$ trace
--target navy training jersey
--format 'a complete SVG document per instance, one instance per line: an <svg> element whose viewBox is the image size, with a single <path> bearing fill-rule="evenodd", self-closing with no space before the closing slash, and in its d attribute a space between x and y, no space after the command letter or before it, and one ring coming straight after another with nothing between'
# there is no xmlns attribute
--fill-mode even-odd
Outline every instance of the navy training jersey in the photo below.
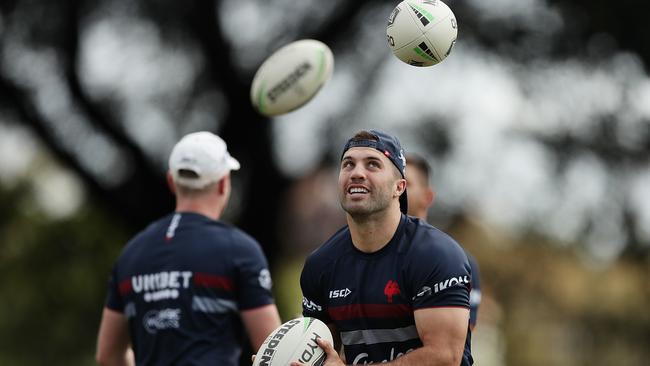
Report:
<svg viewBox="0 0 650 366"><path fill-rule="evenodd" d="M123 313L127 318L137 365L239 365L243 329L239 316L239 311L272 304L271 283L267 262L258 243L239 229L196 213L173 213L151 224L128 243L115 264L110 278L106 307Z"/></svg>
<svg viewBox="0 0 650 366"><path fill-rule="evenodd" d="M414 310L435 307L458 307L469 308L470 266L465 252L452 238L417 218L402 215L402 219L394 236L386 246L374 253L364 253L354 247L348 227L341 229L307 258L300 278L303 295L303 315L317 318L328 324L334 324L339 332L348 364L363 364L388 362L422 346L414 321ZM473 364L470 347L469 328L461 366L468 366Z"/></svg>
<svg viewBox="0 0 650 366"><path fill-rule="evenodd" d="M478 263L474 257L470 253L466 251L466 254L468 258L471 269L471 281L470 304L470 325L475 326L477 322L478 313L478 309L480 305L482 296L481 293L480 276L480 272L479 268Z"/></svg>

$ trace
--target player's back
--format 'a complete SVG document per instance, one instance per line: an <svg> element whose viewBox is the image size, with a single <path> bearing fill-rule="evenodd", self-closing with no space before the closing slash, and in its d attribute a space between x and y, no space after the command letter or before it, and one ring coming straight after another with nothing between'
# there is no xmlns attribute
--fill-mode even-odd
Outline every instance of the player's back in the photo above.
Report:
<svg viewBox="0 0 650 366"><path fill-rule="evenodd" d="M129 242L115 266L112 274L115 290L109 297L107 306L123 312L129 321L129 328L138 365L236 365L239 359L242 331L238 310L269 304L272 300L270 292L257 280L266 269L267 265L258 244L251 238L238 229L195 213L175 213L155 222Z"/></svg>

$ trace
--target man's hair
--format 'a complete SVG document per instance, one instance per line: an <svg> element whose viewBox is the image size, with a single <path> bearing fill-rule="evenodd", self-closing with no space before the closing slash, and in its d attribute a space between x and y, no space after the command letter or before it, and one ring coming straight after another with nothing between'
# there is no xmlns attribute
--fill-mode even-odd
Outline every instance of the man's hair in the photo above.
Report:
<svg viewBox="0 0 650 366"><path fill-rule="evenodd" d="M413 166L423 174L427 182L430 180L431 172L431 168L427 161L421 156L417 154L412 153L408 153L406 156L407 166Z"/></svg>
<svg viewBox="0 0 650 366"><path fill-rule="evenodd" d="M354 135L351 140L354 141L370 140L374 141L378 141L377 137L373 134L370 132L365 130L361 130Z"/></svg>
<svg viewBox="0 0 650 366"><path fill-rule="evenodd" d="M211 183L206 186L199 189L195 188L191 188L181 184L175 182L176 191L178 195L187 198L193 198L202 195L207 192L211 190L218 182ZM198 174L192 170L184 169L179 169L178 174L179 177L194 179L198 178Z"/></svg>

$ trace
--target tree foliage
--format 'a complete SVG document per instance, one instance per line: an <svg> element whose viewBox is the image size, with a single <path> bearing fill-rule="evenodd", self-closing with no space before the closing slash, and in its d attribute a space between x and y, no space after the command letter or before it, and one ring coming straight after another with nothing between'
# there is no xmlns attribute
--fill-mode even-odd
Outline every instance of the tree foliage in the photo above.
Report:
<svg viewBox="0 0 650 366"><path fill-rule="evenodd" d="M0 189L1 207L11 207L0 219L0 270L0 291L3 295L0 304L0 341L3 345L0 355L0 363L7 365L38 365L46 362L51 365L91 364L96 336L110 268L127 237L128 228L108 216L105 211L91 204L84 205L75 216L61 220L53 220L43 213L31 200L30 183L26 182L13 189Z"/></svg>

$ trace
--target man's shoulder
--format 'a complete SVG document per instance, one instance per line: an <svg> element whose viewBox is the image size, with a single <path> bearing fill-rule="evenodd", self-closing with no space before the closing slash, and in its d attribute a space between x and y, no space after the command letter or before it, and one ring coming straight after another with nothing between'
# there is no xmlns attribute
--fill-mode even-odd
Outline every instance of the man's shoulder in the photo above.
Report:
<svg viewBox="0 0 650 366"><path fill-rule="evenodd" d="M462 253L464 256L464 251L457 241L448 234L421 219L409 217L402 244L401 250L409 256L418 258L422 256L427 257L438 257L450 255L458 255Z"/></svg>
<svg viewBox="0 0 650 366"><path fill-rule="evenodd" d="M416 244L435 245L444 245L450 243L458 244L455 239L446 233L434 226L421 219L408 216L407 226L405 231L405 235L410 236L411 242Z"/></svg>
<svg viewBox="0 0 650 366"><path fill-rule="evenodd" d="M225 246L229 248L235 253L241 253L245 254L251 251L256 251L260 250L261 246L258 241L245 231L228 223L221 221L210 220L205 222L198 228L195 229L201 232L201 241L214 244L217 247L221 247Z"/></svg>
<svg viewBox="0 0 650 366"><path fill-rule="evenodd" d="M192 213L172 213L152 222L146 227L131 238L124 248L123 253L147 247L159 245L162 241L173 243L174 240L181 240L185 244L196 242L202 244L219 244L219 246L250 248L255 248L260 246L258 242L251 236L242 230L234 226L222 221L213 220L198 214Z"/></svg>
<svg viewBox="0 0 650 366"><path fill-rule="evenodd" d="M152 238L159 236L159 233L164 233L166 229L170 224L173 218L173 214L168 214L151 222L144 228L135 234L127 243L124 249L128 249L140 243L148 242Z"/></svg>
<svg viewBox="0 0 650 366"><path fill-rule="evenodd" d="M337 258L345 254L346 250L351 241L350 232L348 226L346 225L333 234L330 238L308 255L305 266L324 266L333 261Z"/></svg>

